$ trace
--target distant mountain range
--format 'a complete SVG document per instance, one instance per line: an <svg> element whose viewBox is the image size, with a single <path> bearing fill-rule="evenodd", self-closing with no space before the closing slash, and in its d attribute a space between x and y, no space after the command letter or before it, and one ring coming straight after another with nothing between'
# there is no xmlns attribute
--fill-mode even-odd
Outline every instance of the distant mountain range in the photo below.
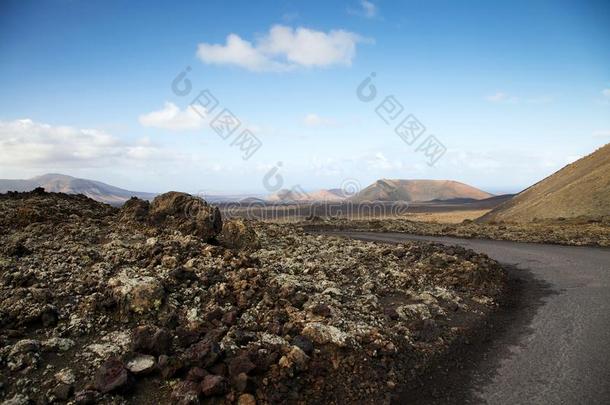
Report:
<svg viewBox="0 0 610 405"><path fill-rule="evenodd" d="M361 202L370 202L377 201L392 202L397 201L420 202L460 201L464 202L482 200L492 197L494 195L463 183L447 180L399 180L382 179L377 181L353 195L346 196L342 189L324 189L306 193L293 190L281 190L267 197L268 202L319 202L323 201L332 202L342 201Z"/></svg>
<svg viewBox="0 0 610 405"><path fill-rule="evenodd" d="M209 202L224 202L228 201L286 203L338 202L343 201L361 202L366 201L405 201L414 202L437 201L466 201L483 200L493 195L465 184L453 181L443 180L379 180L352 196L346 197L342 189L325 189L309 192L303 192L284 189L265 197L250 194L218 195L201 195ZM0 180L0 194L9 191L30 191L37 187L42 187L49 192L61 192L71 194L83 194L95 200L117 206L122 204L133 196L147 200L153 199L157 194L153 193L126 190L97 181L78 178L61 174L47 174L25 180Z"/></svg>
<svg viewBox="0 0 610 405"><path fill-rule="evenodd" d="M444 200L465 199L480 200L492 197L493 195L469 185L455 181L447 180L421 180L381 179L360 191L360 192L349 199L356 202L369 201L399 201L420 202L438 200Z"/></svg>
<svg viewBox="0 0 610 405"><path fill-rule="evenodd" d="M345 197L341 189L325 189L309 192L301 192L294 190L283 189L266 197L267 202L319 202L324 201L331 202L344 201Z"/></svg>
<svg viewBox="0 0 610 405"><path fill-rule="evenodd" d="M112 205L121 205L130 198L135 196L142 199L149 200L153 199L158 194L152 193L131 191L112 186L99 181L77 178L70 176L59 174L47 174L24 180L14 180L0 179L0 192L5 193L9 191L30 191L37 187L42 187L48 192L60 192L68 194L82 194L95 200Z"/></svg>
<svg viewBox="0 0 610 405"><path fill-rule="evenodd" d="M607 144L593 153L570 164L550 176L535 184L518 194L508 201L500 205L482 217L480 221L490 221L527 222L536 218L541 219L572 218L576 217L597 218L610 215L610 144Z"/></svg>

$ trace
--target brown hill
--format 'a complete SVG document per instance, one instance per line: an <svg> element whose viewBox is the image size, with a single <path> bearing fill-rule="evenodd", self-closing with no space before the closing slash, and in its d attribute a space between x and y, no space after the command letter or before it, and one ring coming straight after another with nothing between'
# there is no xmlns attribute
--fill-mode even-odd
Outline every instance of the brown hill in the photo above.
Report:
<svg viewBox="0 0 610 405"><path fill-rule="evenodd" d="M345 197L341 189L323 189L310 192L302 192L299 190L282 189L275 193L268 196L266 200L270 202L334 202L343 201Z"/></svg>
<svg viewBox="0 0 610 405"><path fill-rule="evenodd" d="M46 174L26 180L10 180L0 179L0 193L4 193L8 191L30 191L37 187L42 187L48 192L58 192L70 194L82 194L97 201L114 205L121 205L130 198L134 196L143 199L152 200L156 194L150 193L138 192L126 190L97 181L78 178L61 174Z"/></svg>
<svg viewBox="0 0 610 405"><path fill-rule="evenodd" d="M610 144L607 144L593 153L565 167L548 177L523 191L479 219L483 222L491 221L524 222L532 221L534 218L543 219L572 218L576 217L597 218L610 215Z"/></svg>
<svg viewBox="0 0 610 405"><path fill-rule="evenodd" d="M381 179L362 190L356 195L350 198L354 202L373 201L429 201L436 200L469 199L478 200L492 197L492 194L460 182L448 180L397 180Z"/></svg>

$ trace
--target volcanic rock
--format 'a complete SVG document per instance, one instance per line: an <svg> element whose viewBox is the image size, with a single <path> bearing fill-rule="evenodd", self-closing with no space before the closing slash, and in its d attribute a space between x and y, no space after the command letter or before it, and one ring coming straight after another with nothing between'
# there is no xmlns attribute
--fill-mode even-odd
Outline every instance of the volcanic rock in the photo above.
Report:
<svg viewBox="0 0 610 405"><path fill-rule="evenodd" d="M216 375L206 375L201 384L201 390L204 396L214 396L222 394L226 392L228 388L227 380L224 377Z"/></svg>
<svg viewBox="0 0 610 405"><path fill-rule="evenodd" d="M221 214L218 208L210 206L203 199L195 197L185 193L173 192L169 192L156 197L150 205L149 215L153 224L166 229L175 229L180 231L185 234L189 234L197 236L205 240L210 240L214 238L221 232L222 226Z"/></svg>
<svg viewBox="0 0 610 405"><path fill-rule="evenodd" d="M218 238L222 245L232 249L243 250L251 250L258 249L260 246L256 232L252 226L243 219L233 219L223 222L222 230Z"/></svg>
<svg viewBox="0 0 610 405"><path fill-rule="evenodd" d="M132 350L136 352L147 353L157 355L166 354L169 352L171 343L171 336L167 329L163 328L159 328L153 325L143 325L135 328L132 332L131 344Z"/></svg>
<svg viewBox="0 0 610 405"><path fill-rule="evenodd" d="M103 393L116 392L120 392L128 390L131 386L133 382L133 378L129 372L124 366L122 362L117 359L110 359L104 362L95 375L94 385L97 390Z"/></svg>
<svg viewBox="0 0 610 405"><path fill-rule="evenodd" d="M164 296L164 290L159 280L149 276L145 276L131 275L135 272L125 269L119 275L109 280L108 285L112 290L121 307L123 313L132 312L138 314L148 313L157 310L161 306Z"/></svg>
<svg viewBox="0 0 610 405"><path fill-rule="evenodd" d="M182 381L177 383L176 383L172 391L171 398L173 403L181 405L197 405L200 403L199 398L199 394L201 390L200 384L192 381Z"/></svg>

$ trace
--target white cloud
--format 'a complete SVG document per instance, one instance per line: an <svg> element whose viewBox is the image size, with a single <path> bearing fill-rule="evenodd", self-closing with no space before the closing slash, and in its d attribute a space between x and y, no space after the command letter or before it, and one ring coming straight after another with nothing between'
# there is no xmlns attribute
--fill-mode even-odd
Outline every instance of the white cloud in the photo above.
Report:
<svg viewBox="0 0 610 405"><path fill-rule="evenodd" d="M503 92L496 92L495 94L487 96L486 99L487 101L496 103L507 102L515 102L516 98L509 95Z"/></svg>
<svg viewBox="0 0 610 405"><path fill-rule="evenodd" d="M362 16L366 18L373 18L377 16L378 11L377 7L373 2L366 0L361 0L359 3L360 8L355 10L350 8L347 10L350 14Z"/></svg>
<svg viewBox="0 0 610 405"><path fill-rule="evenodd" d="M306 126L310 127L331 126L335 124L335 122L333 119L327 118L322 117L314 113L309 113L304 117L303 122Z"/></svg>
<svg viewBox="0 0 610 405"><path fill-rule="evenodd" d="M508 97L505 93L501 92L498 92L494 94L486 97L487 100L493 102L499 102L503 101Z"/></svg>
<svg viewBox="0 0 610 405"><path fill-rule="evenodd" d="M95 129L80 129L68 126L55 126L35 122L30 119L22 119L8 122L0 121L0 161L6 166L55 168L60 167L99 167L112 166L120 162L134 162L152 159L165 159L169 158L168 154L152 144L145 138L133 143L126 143L111 135Z"/></svg>
<svg viewBox="0 0 610 405"><path fill-rule="evenodd" d="M160 128L175 131L193 130L201 128L204 122L205 113L201 111L195 111L194 107L188 107L183 111L174 104L167 101L162 109L138 116L140 124L146 127Z"/></svg>
<svg viewBox="0 0 610 405"><path fill-rule="evenodd" d="M598 130L593 132L593 137L598 138L610 138L610 130Z"/></svg>
<svg viewBox="0 0 610 405"><path fill-rule="evenodd" d="M399 160L393 161L389 160L382 152L377 152L372 155L366 156L364 158L365 163L368 169L373 170L401 170L404 166L403 162Z"/></svg>
<svg viewBox="0 0 610 405"><path fill-rule="evenodd" d="M301 67L311 68L338 65L350 66L355 55L357 43L366 41L355 33L343 30L332 30L327 33L301 27L294 29L290 27L281 25L274 25L267 34L256 39L255 43L245 40L233 33L228 35L225 44L212 44L202 43L198 45L197 55L205 64L234 65L253 71L286 71Z"/></svg>
<svg viewBox="0 0 610 405"><path fill-rule="evenodd" d="M606 97L610 98L610 88L606 88L608 89L603 89L602 91L602 95Z"/></svg>

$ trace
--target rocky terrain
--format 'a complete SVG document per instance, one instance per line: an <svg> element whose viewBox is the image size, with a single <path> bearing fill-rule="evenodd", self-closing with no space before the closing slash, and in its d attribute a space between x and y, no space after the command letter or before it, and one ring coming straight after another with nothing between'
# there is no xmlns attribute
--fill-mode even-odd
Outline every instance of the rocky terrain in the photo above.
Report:
<svg viewBox="0 0 610 405"><path fill-rule="evenodd" d="M483 223L466 219L458 224L417 221L413 221L405 219L379 219L356 220L334 219L324 220L318 217L313 221L306 221L299 224L306 230L353 230L387 232L400 232L423 235L502 240L582 246L597 246L606 247L610 246L610 215L596 219L579 218L550 220L537 220L529 223L493 221Z"/></svg>
<svg viewBox="0 0 610 405"><path fill-rule="evenodd" d="M48 193L38 188L32 192L0 194L0 400L7 404L77 403L82 404L156 403L160 404L387 403L401 387L426 370L427 365L481 325L500 299L507 279L502 268L487 257L461 248L419 243L392 246L305 234L300 227L238 220L222 221L218 209L183 193L166 193L149 202L133 198L119 210L82 196Z"/></svg>

